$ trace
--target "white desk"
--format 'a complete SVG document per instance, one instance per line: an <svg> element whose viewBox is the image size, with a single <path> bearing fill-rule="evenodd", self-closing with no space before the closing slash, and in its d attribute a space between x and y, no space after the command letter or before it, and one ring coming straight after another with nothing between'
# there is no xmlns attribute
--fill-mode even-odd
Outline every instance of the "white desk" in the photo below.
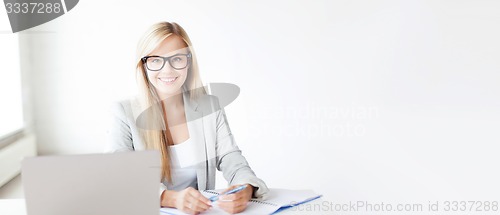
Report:
<svg viewBox="0 0 500 215"><path fill-rule="evenodd" d="M24 199L0 199L0 214L13 215L26 215L25 204L25 203Z"/></svg>
<svg viewBox="0 0 500 215"><path fill-rule="evenodd" d="M0 214L3 215L26 215L25 203L24 199L0 199ZM300 211L296 208L297 209L290 208L292 209L285 210L276 214L281 215L307 214L333 214L333 211ZM306 208L307 204L321 204L322 200L322 198L320 198L312 201L303 205L303 208Z"/></svg>

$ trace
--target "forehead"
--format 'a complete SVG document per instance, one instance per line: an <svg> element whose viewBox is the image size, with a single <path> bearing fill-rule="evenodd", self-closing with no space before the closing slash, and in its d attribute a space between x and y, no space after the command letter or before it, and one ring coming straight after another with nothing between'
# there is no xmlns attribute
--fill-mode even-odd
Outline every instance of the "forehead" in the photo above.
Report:
<svg viewBox="0 0 500 215"><path fill-rule="evenodd" d="M178 36L179 35L172 34L162 41L150 54L151 55L167 56L172 55L178 53L186 53L188 50L188 48L182 37Z"/></svg>

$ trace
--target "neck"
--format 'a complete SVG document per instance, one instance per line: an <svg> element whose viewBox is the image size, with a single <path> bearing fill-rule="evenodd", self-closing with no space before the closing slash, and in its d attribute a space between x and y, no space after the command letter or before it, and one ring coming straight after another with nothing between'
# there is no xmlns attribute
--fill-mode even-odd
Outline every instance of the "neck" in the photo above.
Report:
<svg viewBox="0 0 500 215"><path fill-rule="evenodd" d="M179 92L173 95L166 96L162 96L161 100L167 109L176 109L182 107L183 107L183 95L181 91L179 91Z"/></svg>

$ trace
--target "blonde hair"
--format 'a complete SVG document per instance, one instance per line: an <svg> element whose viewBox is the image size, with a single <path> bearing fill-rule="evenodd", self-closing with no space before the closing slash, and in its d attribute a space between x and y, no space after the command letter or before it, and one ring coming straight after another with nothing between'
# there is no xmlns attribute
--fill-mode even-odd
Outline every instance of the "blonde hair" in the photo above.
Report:
<svg viewBox="0 0 500 215"><path fill-rule="evenodd" d="M201 80L198 68L197 59L191 42L186 32L181 26L174 22L160 22L151 26L145 33L138 43L137 50L136 78L139 90L139 99L141 108L143 111L148 109L147 123L161 126L162 130L144 129L139 129L144 140L146 149L153 150L159 150L161 153L162 171L161 175L162 179L166 179L170 182L172 181L169 145L173 145L170 133L166 119L163 113L164 106L156 92L154 87L149 81L144 67L141 58L149 54L158 47L159 44L168 37L173 34L181 37L192 54L191 63L189 66L186 80L182 87L182 92L187 93L189 100L195 100L206 93ZM154 126L148 128L156 128Z"/></svg>

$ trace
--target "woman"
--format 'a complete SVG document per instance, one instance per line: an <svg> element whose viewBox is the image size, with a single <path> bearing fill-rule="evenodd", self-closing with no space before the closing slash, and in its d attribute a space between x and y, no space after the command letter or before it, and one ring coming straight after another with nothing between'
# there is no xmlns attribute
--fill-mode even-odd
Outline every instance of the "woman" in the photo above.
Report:
<svg viewBox="0 0 500 215"><path fill-rule="evenodd" d="M217 202L218 206L229 213L237 213L244 210L251 197L260 198L269 190L264 182L257 178L238 148L228 125L224 110L219 106L217 98L207 94L201 82L195 54L190 39L182 27L175 23L161 22L150 27L138 44L137 55L136 77L140 92L137 98L118 102L113 105L113 124L110 129L111 145L112 151L149 150L159 150L162 156L162 177L160 185L160 199L162 207L174 207L185 212L195 214L211 208L211 202L197 190L215 189L215 169L220 170L230 185L226 190L232 189L241 185L247 185L245 189L234 194L225 195Z"/></svg>

